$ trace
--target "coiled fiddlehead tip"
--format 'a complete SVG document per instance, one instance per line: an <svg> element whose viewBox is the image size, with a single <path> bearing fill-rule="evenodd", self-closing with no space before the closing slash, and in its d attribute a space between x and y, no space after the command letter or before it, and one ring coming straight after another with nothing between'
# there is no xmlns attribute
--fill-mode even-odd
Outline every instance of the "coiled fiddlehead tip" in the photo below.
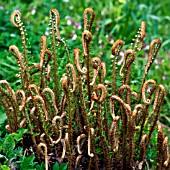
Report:
<svg viewBox="0 0 170 170"><path fill-rule="evenodd" d="M93 22L94 22L95 14L94 10L91 8L86 8L84 12L84 30L88 30L91 31ZM91 14L89 21L88 18L88 13L90 13L90 16Z"/></svg>
<svg viewBox="0 0 170 170"><path fill-rule="evenodd" d="M92 40L92 35L90 31L86 30L84 31L83 31L82 35L82 39L88 43Z"/></svg>
<svg viewBox="0 0 170 170"><path fill-rule="evenodd" d="M124 44L124 41L122 40L117 40L113 45L111 49L112 55L114 55L118 56Z"/></svg>
<svg viewBox="0 0 170 170"><path fill-rule="evenodd" d="M50 17L54 18L53 17L55 16L56 21L56 25L59 26L60 20L60 16L58 10L54 8L53 7L50 11Z"/></svg>
<svg viewBox="0 0 170 170"><path fill-rule="evenodd" d="M21 17L21 13L19 11L16 11L12 12L10 19L11 23L16 27L19 27L19 23L17 22L19 22Z"/></svg>
<svg viewBox="0 0 170 170"><path fill-rule="evenodd" d="M85 67L81 68L79 60L79 57L80 49L76 48L74 50L74 60L77 70L80 74L86 74L87 72L87 68Z"/></svg>

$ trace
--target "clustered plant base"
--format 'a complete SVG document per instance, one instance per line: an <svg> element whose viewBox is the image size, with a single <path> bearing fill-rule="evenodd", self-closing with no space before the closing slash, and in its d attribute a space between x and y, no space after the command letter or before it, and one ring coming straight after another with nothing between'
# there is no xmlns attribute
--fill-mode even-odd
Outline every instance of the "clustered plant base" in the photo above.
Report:
<svg viewBox="0 0 170 170"><path fill-rule="evenodd" d="M108 80L106 76L106 67L105 63L101 61L100 57L91 56L90 49L90 43L92 40L92 25L95 17L95 13L91 8L87 8L84 12L84 30L82 34L82 44L83 50L76 48L72 51L70 51L66 42L60 35L59 27L60 17L57 9L51 9L50 14L50 41L44 34L40 40L40 46L39 63L30 63L30 59L31 55L27 46L26 30L24 28L19 12L12 12L11 19L12 24L20 30L22 46L22 51L15 45L10 45L9 50L16 59L20 69L19 76L21 80L22 88L15 92L6 80L0 80L0 104L4 107L8 120L8 125L6 128L12 133L21 128L29 129L29 134L24 134L25 138L30 138L31 142L25 141L28 154L34 154L39 163L45 162L45 169L51 169L54 163L68 162L68 169L105 169L109 170L114 169L144 169L148 167L148 162L147 153L154 129L158 129L157 143L154 144L157 149L155 161L155 168L158 169L168 168L169 159L168 144L168 139L163 133L161 125L157 124L161 108L165 95L165 89L163 85L157 85L155 80L147 79L148 72L161 46L161 39L155 39L151 42L148 55L148 59L144 69L143 78L137 93L131 87L131 79L132 65L136 57L137 52L141 50L143 46L143 40L145 36L145 22L143 21L134 41L132 49L129 49L124 52L123 62L118 73L118 58L124 44L123 40L116 40L111 49L112 58L109 62L111 69L109 71L112 78ZM59 65L58 53L60 53L63 48L63 60L68 63L64 66ZM117 81L118 77L122 79L122 84L117 87ZM65 70L64 74L60 76L61 68Z"/></svg>

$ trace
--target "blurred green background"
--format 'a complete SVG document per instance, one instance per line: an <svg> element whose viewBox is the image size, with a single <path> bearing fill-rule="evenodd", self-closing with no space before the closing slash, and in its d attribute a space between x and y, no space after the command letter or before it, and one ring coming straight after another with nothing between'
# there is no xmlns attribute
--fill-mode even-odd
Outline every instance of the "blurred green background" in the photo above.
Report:
<svg viewBox="0 0 170 170"><path fill-rule="evenodd" d="M28 40L31 46L30 48L32 57L34 61L38 61L39 53L39 41L42 34L49 34L48 26L49 20L49 12L51 8L56 8L60 13L60 30L61 36L67 40L71 53L75 47L81 48L81 36L83 29L83 13L85 8L89 7L93 8L96 14L95 22L93 26L93 41L91 47L92 56L100 56L109 66L109 60L113 43L116 39L121 39L125 41L124 51L125 50L131 47L131 42L139 28L142 20L146 21L146 28L145 47L143 51L139 53L133 67L134 70L132 76L132 80L135 76L135 80L132 85L135 86L136 83L140 82L143 75L143 69L147 59L147 54L148 46L154 38L160 38L163 43L157 58L152 66L148 77L157 81L158 84L162 84L166 87L167 93L166 98L161 113L161 122L170 127L170 49L170 0L165 0L161 1L155 0L150 1L146 0L137 1L123 0L106 0L102 1L98 0L55 0L43 0L45 1L38 0L34 1L28 0L8 0L4 1L0 0L0 79L4 79L10 82L11 86L16 90L19 82L15 75L19 72L14 57L8 52L8 48L11 44L15 44L20 48L21 44L18 30L10 23L10 15L15 10L19 10L22 15L22 20L25 24L28 36ZM5 117L2 108L0 108L0 124L4 123Z"/></svg>

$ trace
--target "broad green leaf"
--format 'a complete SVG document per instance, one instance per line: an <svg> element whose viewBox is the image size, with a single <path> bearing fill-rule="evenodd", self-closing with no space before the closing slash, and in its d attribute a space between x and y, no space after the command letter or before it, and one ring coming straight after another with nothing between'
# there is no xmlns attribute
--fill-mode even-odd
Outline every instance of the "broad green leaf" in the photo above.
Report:
<svg viewBox="0 0 170 170"><path fill-rule="evenodd" d="M34 168L35 170L34 165L38 163L37 162L33 162L35 157L36 156L32 155L28 157L24 157L23 161L21 162L20 167L22 170L34 170Z"/></svg>
<svg viewBox="0 0 170 170"><path fill-rule="evenodd" d="M3 152L7 155L9 155L12 150L13 150L15 146L15 142L12 136L10 134L5 140L2 147L3 147Z"/></svg>
<svg viewBox="0 0 170 170"><path fill-rule="evenodd" d="M67 170L68 163L62 163L59 168L59 170Z"/></svg>
<svg viewBox="0 0 170 170"><path fill-rule="evenodd" d="M6 165L2 165L1 167L0 165L0 169L3 170L10 170L10 168Z"/></svg>
<svg viewBox="0 0 170 170"><path fill-rule="evenodd" d="M43 161L40 166L39 164L37 165L36 166L36 170L44 170L45 169L45 165Z"/></svg>
<svg viewBox="0 0 170 170"><path fill-rule="evenodd" d="M23 134L27 132L29 130L22 128L20 129L19 129L17 133L13 133L11 134L14 138L17 142L18 141L22 140L22 138Z"/></svg>
<svg viewBox="0 0 170 170"><path fill-rule="evenodd" d="M60 170L59 167L58 163L57 161L54 165L52 170Z"/></svg>
<svg viewBox="0 0 170 170"><path fill-rule="evenodd" d="M96 154L101 154L102 152L102 148L97 148L96 150Z"/></svg>

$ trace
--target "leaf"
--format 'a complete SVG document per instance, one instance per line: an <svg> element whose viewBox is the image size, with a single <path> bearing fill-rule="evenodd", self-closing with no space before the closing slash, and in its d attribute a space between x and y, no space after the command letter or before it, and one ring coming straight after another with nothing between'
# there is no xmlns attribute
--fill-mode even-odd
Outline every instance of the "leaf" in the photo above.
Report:
<svg viewBox="0 0 170 170"><path fill-rule="evenodd" d="M59 170L67 170L68 163L62 163L59 168Z"/></svg>
<svg viewBox="0 0 170 170"><path fill-rule="evenodd" d="M13 150L15 146L15 142L12 136L10 135L8 136L7 137L4 142L2 148L3 148L3 152L7 155L9 155L12 150Z"/></svg>
<svg viewBox="0 0 170 170"><path fill-rule="evenodd" d="M52 170L60 170L58 162L57 161L54 165Z"/></svg>
<svg viewBox="0 0 170 170"><path fill-rule="evenodd" d="M24 158L20 165L20 168L23 170L34 170L34 168L35 170L34 165L38 163L37 162L33 162L35 158L35 157L36 156L32 155L28 157L23 157L20 159Z"/></svg>
<svg viewBox="0 0 170 170"><path fill-rule="evenodd" d="M0 124L3 124L4 122L7 118L6 114L0 114Z"/></svg>
<svg viewBox="0 0 170 170"><path fill-rule="evenodd" d="M96 154L102 154L102 148L97 148L96 150Z"/></svg>
<svg viewBox="0 0 170 170"><path fill-rule="evenodd" d="M0 165L0 169L5 170L10 170L10 168L6 165L2 165L1 167Z"/></svg>
<svg viewBox="0 0 170 170"><path fill-rule="evenodd" d="M39 164L37 165L36 166L36 170L44 170L45 169L45 165L43 161L40 166Z"/></svg>
<svg viewBox="0 0 170 170"><path fill-rule="evenodd" d="M16 134L15 132L11 134L14 138L17 142L18 141L22 140L22 138L23 134L27 132L29 130L22 128L18 130Z"/></svg>

